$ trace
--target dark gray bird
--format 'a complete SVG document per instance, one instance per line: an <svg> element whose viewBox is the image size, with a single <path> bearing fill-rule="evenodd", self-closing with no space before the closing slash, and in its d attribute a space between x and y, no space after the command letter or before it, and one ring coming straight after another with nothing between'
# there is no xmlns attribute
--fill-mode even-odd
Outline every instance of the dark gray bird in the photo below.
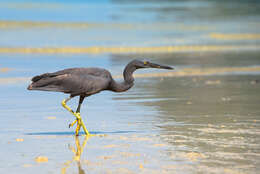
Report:
<svg viewBox="0 0 260 174"><path fill-rule="evenodd" d="M132 60L134 61L129 62L125 68L123 73L124 81L120 83L116 82L111 75L109 71L99 68L76 68L66 69L52 73L46 73L32 78L32 83L28 86L27 90L35 90L50 91L61 92L70 94L70 97L62 101L62 106L74 115L76 119L69 127L77 123L76 134L77 136L82 125L86 135L90 135L85 126L81 118L80 113L80 108L84 98L97 93L104 90L108 90L116 92L123 92L131 88L134 84L133 72L138 69L143 68L152 68L169 69L173 69L172 67L148 62L149 61ZM79 96L79 103L76 112L75 112L66 105L67 101L76 96Z"/></svg>

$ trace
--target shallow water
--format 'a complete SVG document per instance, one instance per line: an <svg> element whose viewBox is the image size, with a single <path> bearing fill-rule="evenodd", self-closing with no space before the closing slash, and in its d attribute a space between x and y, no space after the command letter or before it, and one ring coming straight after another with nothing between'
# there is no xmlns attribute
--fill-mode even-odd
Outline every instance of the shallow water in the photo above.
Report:
<svg viewBox="0 0 260 174"><path fill-rule="evenodd" d="M252 1L239 1L224 4L224 1L165 1L158 6L157 2L139 1L134 4L116 1L103 1L98 3L78 1L73 3L65 1L40 1L36 2L22 1L0 1L0 8L0 86L1 95L0 102L0 138L0 173L59 173L63 174L74 173L128 173L164 173L168 174L181 173L187 174L194 173L257 174L260 169L260 57L258 28L259 24L259 3ZM61 107L61 100L68 96L60 93L33 91L25 90L32 76L71 67L102 67L108 69L117 80L122 80L122 72L125 65L134 58L147 59L153 62L174 66L174 71L147 69L135 71L135 86L125 93L102 92L86 99L82 107L82 115L88 129L93 136L89 137L81 136L77 137L73 136L75 128L67 127L74 120L73 116ZM68 103L72 108L76 108L78 99L76 98Z"/></svg>
<svg viewBox="0 0 260 174"><path fill-rule="evenodd" d="M192 69L200 68L207 72L207 68L215 67L215 73L211 70L209 75L202 75L192 71L183 76L168 76L152 77L157 73L170 73L166 71L148 71L143 70L137 71L137 75L147 74L137 78L134 87L127 92L118 94L110 92L104 92L87 98L82 109L82 114L90 132L95 135L85 140L84 136L80 136L78 140L73 136L74 128L69 129L67 125L75 119L60 106L60 101L66 96L59 94L33 91L25 91L29 80L15 81L9 84L3 83L0 87L2 94L0 101L1 109L1 164L0 168L2 172L24 173L76 173L82 171L93 173L203 173L257 173L260 159L260 123L259 116L260 112L259 105L260 101L259 70L251 72L249 68L259 63L255 55L260 54L256 52L196 54L191 58L189 54L168 55L168 54L157 55L162 63L175 65L176 73L188 67ZM126 62L135 54L123 57L115 56L102 56L87 60L100 60L93 63L99 66L98 62L103 62L102 66L112 69L113 75L118 75ZM230 69L231 58L238 59L231 67L249 67L248 71L228 71L218 75L218 70L222 68ZM214 61L203 65L199 63L191 65L184 60L193 59L194 62L201 62L215 56L219 57L218 64ZM45 60L49 59L55 62L55 58L64 60L64 67L71 63L68 58L64 58L57 56L47 56ZM37 70L30 70L29 66L27 71L22 71L24 75L45 70L49 66L44 65ZM36 162L35 159L39 156L47 157L49 162ZM77 147L78 141L86 144L84 148ZM18 70L10 70L6 75L16 74ZM249 57L246 62L241 60L245 53ZM77 99L69 103L74 108L76 107ZM82 56L74 56L75 62L79 62ZM13 59L26 59L19 57L13 56ZM81 156L76 150L82 149ZM42 60L37 58L31 63Z"/></svg>

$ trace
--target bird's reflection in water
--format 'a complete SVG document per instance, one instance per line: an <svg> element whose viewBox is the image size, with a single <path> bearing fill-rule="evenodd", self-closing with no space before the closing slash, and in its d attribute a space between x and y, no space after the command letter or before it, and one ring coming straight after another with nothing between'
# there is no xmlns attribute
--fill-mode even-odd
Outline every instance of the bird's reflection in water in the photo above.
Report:
<svg viewBox="0 0 260 174"><path fill-rule="evenodd" d="M61 173L64 174L66 174L66 171L74 161L77 163L78 169L78 173L81 174L85 174L85 171L82 169L80 159L81 155L86 144L90 136L84 136L84 139L82 144L80 144L80 141L78 136L75 136L75 140L76 148L72 146L69 145L69 149L74 153L73 159L71 160L69 160L63 164L66 165L61 169Z"/></svg>

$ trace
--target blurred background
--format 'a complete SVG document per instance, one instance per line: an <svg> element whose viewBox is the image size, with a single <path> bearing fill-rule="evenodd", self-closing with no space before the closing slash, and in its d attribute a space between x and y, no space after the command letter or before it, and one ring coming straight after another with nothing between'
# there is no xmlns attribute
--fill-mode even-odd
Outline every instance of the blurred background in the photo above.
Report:
<svg viewBox="0 0 260 174"><path fill-rule="evenodd" d="M256 174L260 169L260 82L260 2L256 0L174 0L170 1L140 0L101 0L97 1L85 0L39 0L35 1L23 0L0 0L0 109L1 135L0 148L1 155L0 173L81 173L169 173L201 173ZM67 125L75 119L60 106L61 100L68 96L46 92L32 92L26 90L32 76L47 72L73 67L102 67L108 69L117 80L122 80L122 72L126 64L134 58L174 66L174 71L147 69L135 72L135 85L129 92L117 94L106 92L95 95L85 101L82 110L88 129L97 136L89 138L80 159L74 157L70 147L76 144L79 150L78 141L73 136L74 128L68 130ZM40 156L44 156L49 160L42 163L36 160ZM77 99L69 104L76 108Z"/></svg>

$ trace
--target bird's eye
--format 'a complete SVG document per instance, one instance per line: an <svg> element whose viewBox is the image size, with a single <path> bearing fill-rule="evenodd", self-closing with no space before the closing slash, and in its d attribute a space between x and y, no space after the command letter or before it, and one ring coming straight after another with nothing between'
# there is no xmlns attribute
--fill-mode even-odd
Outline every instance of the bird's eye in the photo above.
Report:
<svg viewBox="0 0 260 174"><path fill-rule="evenodd" d="M144 61L144 65L145 65L149 62L146 61Z"/></svg>

